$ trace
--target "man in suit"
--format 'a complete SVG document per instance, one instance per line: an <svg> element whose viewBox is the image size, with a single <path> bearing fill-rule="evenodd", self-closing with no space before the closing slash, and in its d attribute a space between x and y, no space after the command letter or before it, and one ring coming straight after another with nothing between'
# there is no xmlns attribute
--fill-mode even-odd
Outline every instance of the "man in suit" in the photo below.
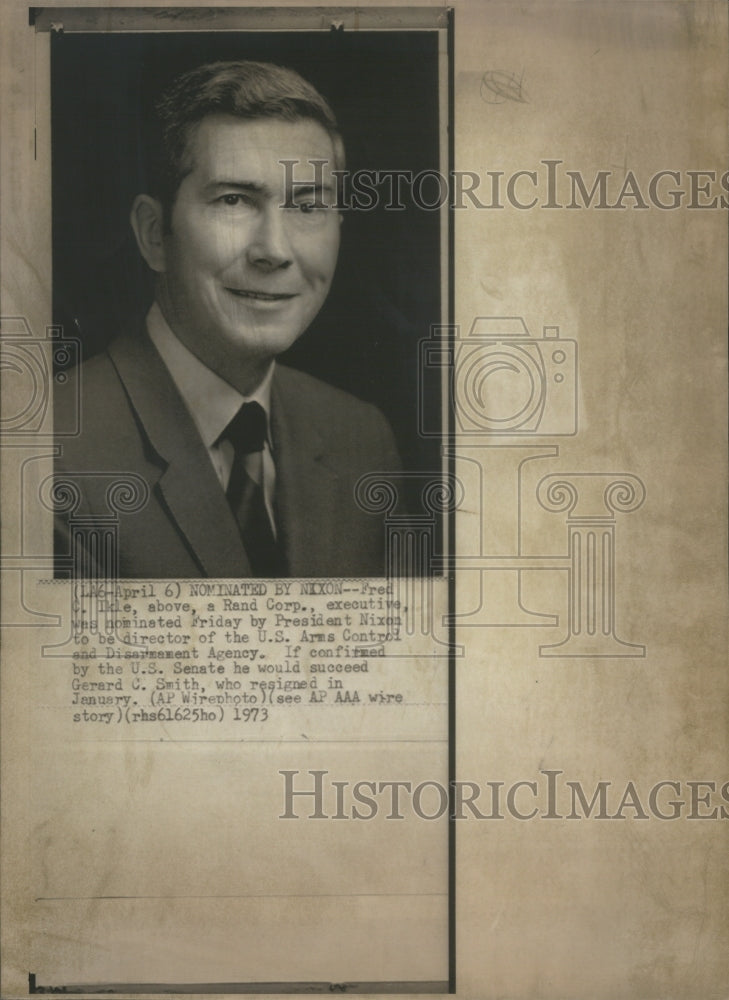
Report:
<svg viewBox="0 0 729 1000"><path fill-rule="evenodd" d="M56 471L57 516L56 573L129 577L370 576L385 573L385 537L382 519L361 509L355 498L355 483L367 473L396 471L398 461L391 430L376 408L274 360L307 329L328 295L337 260L340 228L333 171L343 166L343 147L331 109L314 88L291 70L257 62L209 63L173 81L155 106L159 141L151 157L150 190L135 199L130 220L140 252L154 274L155 298L143 331L130 331L81 368L81 435L64 442ZM57 405L72 405L73 384Z"/></svg>

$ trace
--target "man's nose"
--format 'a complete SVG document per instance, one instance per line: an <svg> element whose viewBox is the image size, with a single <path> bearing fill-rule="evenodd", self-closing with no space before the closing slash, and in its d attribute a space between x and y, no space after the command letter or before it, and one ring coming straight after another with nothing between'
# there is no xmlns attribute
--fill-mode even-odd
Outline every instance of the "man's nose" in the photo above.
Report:
<svg viewBox="0 0 729 1000"><path fill-rule="evenodd" d="M290 266L293 258L293 254L286 227L285 211L276 204L270 202L261 211L246 251L249 263L265 270L273 270Z"/></svg>

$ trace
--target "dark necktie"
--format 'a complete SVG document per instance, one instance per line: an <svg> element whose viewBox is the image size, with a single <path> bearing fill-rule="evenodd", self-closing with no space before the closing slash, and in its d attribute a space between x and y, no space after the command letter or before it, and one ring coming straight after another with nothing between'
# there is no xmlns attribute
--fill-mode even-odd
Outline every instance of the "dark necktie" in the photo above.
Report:
<svg viewBox="0 0 729 1000"><path fill-rule="evenodd" d="M253 402L243 404L229 424L221 437L230 441L234 448L234 458L226 495L237 521L254 577L277 577L285 574L285 562L281 548L275 539L266 508L262 486L251 478L246 469L245 460L247 455L263 451L266 434L266 415L259 403Z"/></svg>

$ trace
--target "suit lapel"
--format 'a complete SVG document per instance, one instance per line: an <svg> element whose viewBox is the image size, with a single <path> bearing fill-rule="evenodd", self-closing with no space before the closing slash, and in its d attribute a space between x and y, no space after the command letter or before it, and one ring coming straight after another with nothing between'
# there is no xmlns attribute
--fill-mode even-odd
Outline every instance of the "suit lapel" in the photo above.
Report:
<svg viewBox="0 0 729 1000"><path fill-rule="evenodd" d="M122 336L110 346L109 351L139 421L152 447L166 467L160 476L157 486L172 518L183 535L203 570L209 577L245 577L250 575L250 566L234 519L205 447L164 363L147 336Z"/></svg>
<svg viewBox="0 0 729 1000"><path fill-rule="evenodd" d="M276 470L276 512L277 524L282 534L291 576L316 575L320 567L330 565L332 551L336 546L337 525L333 517L337 506L333 500L340 488L337 470L331 466L325 448L326 435L316 397L292 370L277 364L272 385L272 432Z"/></svg>

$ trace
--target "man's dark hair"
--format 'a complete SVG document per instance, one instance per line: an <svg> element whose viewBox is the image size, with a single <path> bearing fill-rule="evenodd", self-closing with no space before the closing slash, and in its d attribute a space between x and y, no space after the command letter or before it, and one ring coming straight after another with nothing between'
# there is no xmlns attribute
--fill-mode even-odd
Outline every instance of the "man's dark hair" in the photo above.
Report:
<svg viewBox="0 0 729 1000"><path fill-rule="evenodd" d="M168 225L177 190L182 180L193 168L190 155L190 142L196 126L206 117L213 114L227 114L246 120L273 118L291 122L307 119L317 122L327 131L333 142L337 169L344 166L344 149L334 113L327 102L312 85L293 70L268 63L249 61L229 61L205 64L179 76L166 87L154 104L152 118L148 125L148 192L161 201Z"/></svg>

